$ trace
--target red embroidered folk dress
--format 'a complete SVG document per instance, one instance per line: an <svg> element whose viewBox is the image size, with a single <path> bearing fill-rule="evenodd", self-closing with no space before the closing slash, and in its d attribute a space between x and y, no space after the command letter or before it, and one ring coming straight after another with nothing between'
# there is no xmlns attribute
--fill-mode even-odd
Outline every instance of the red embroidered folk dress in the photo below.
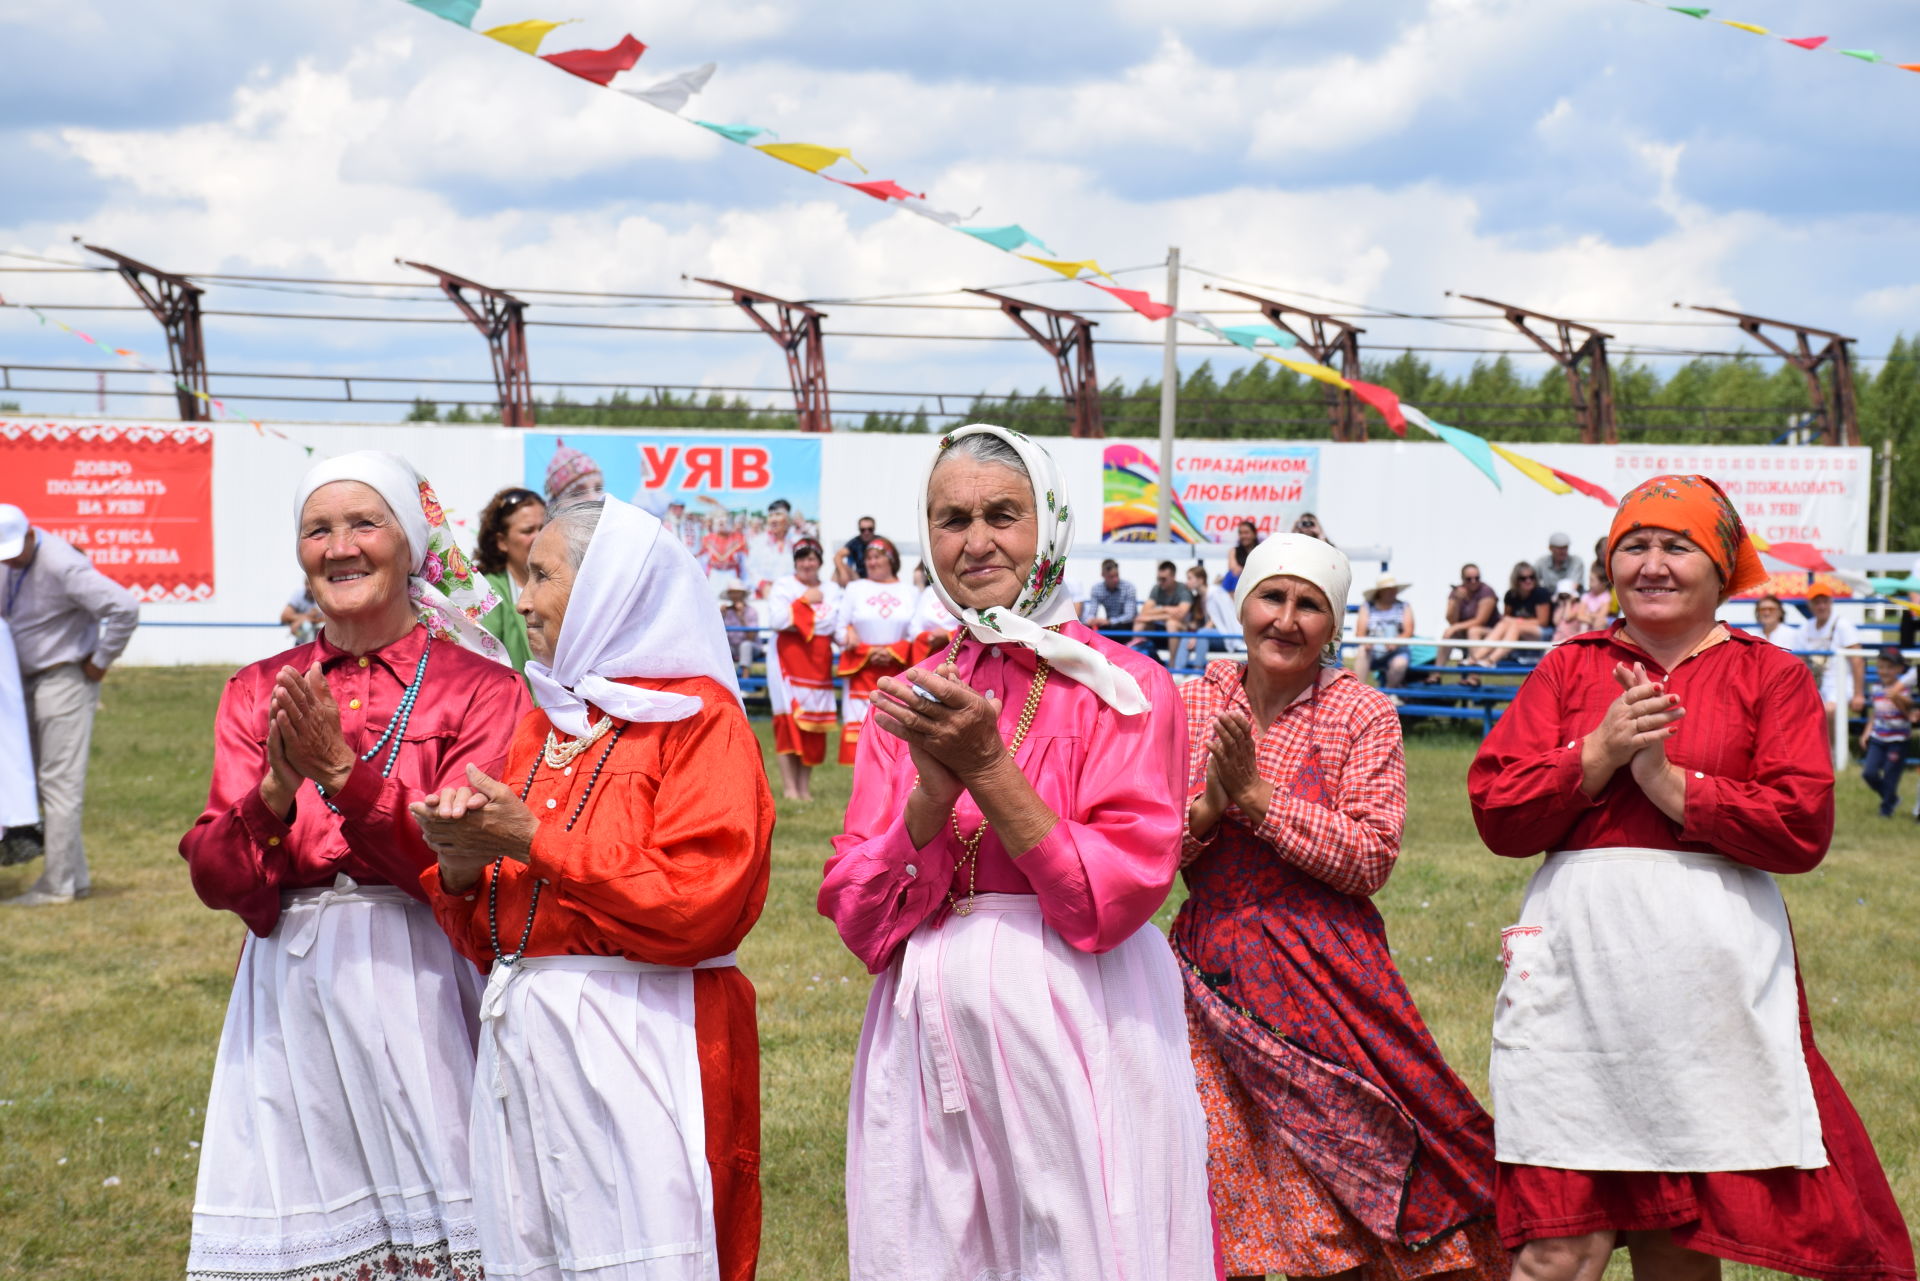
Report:
<svg viewBox="0 0 1920 1281"><path fill-rule="evenodd" d="M1494 854L1523 859L1545 851L1626 848L1708 852L1775 874L1810 872L1826 855L1833 825L1833 777L1820 698L1803 664L1779 648L1738 631L1683 660L1669 674L1616 628L1579 636L1547 654L1487 739L1469 772L1469 793L1480 834ZM1815 1045L1802 984L1798 999L1800 1036L1829 1163L1825 1167L1696 1173L1592 1171L1500 1163L1496 1187L1500 1232L1505 1245L1605 1230L1671 1230L1678 1245L1723 1258L1829 1281L1905 1281L1915 1276L1914 1257L1902 1216L1863 1125ZM1679 697L1688 714L1668 746L1669 759L1687 773L1684 824L1666 818L1623 770L1592 800L1581 791L1580 746L1620 691L1611 669L1636 660Z"/></svg>
<svg viewBox="0 0 1920 1281"><path fill-rule="evenodd" d="M1511 1260L1494 1236L1492 1121L1444 1061L1390 956L1383 922L1369 896L1383 886L1397 858L1405 815L1404 759L1397 713L1386 698L1345 671L1332 669L1256 736L1259 773L1276 790L1265 818L1256 828L1235 807L1206 839L1184 841L1190 893L1171 931L1187 983L1191 1050L1209 1129L1209 1172L1227 1273L1319 1276L1358 1267L1370 1281L1449 1275L1506 1281ZM1203 792L1214 719L1232 709L1252 719L1241 664L1224 659L1181 688L1191 744L1188 797Z"/></svg>

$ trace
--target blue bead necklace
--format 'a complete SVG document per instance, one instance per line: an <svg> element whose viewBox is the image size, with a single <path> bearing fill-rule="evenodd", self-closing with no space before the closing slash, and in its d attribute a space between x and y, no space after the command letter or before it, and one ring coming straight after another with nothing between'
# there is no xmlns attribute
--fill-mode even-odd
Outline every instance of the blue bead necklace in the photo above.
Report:
<svg viewBox="0 0 1920 1281"><path fill-rule="evenodd" d="M358 757L360 763L370 762L392 743L380 772L382 779L389 777L396 761L402 739L423 682L431 650L432 638L429 633L425 641L411 682L404 690L397 708L385 730L372 747ZM314 780L315 789L329 809L336 814L342 813L327 796L318 781Z"/></svg>

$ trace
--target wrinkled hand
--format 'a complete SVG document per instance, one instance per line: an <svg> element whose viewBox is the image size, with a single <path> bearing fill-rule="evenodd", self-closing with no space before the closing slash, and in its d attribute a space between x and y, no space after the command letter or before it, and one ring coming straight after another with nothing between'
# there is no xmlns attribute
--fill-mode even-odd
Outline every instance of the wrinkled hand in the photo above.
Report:
<svg viewBox="0 0 1920 1281"><path fill-rule="evenodd" d="M1208 744L1209 759L1208 766L1209 787L1217 786L1222 794L1256 823L1263 821L1272 796L1272 785L1261 778L1258 769L1257 750L1250 722L1239 712L1226 712L1216 717L1213 723L1213 734Z"/></svg>
<svg viewBox="0 0 1920 1281"><path fill-rule="evenodd" d="M303 779L287 758L280 731L276 722L270 717L267 733L266 748L268 771L260 786L260 798L270 812L284 819L292 809Z"/></svg>
<svg viewBox="0 0 1920 1281"><path fill-rule="evenodd" d="M317 781L329 794L339 791L345 784L355 763L355 755L344 739L338 706L317 661L303 676L290 666L281 668L272 695L270 715L273 725L278 728L286 759L301 776Z"/></svg>
<svg viewBox="0 0 1920 1281"><path fill-rule="evenodd" d="M998 698L984 698L959 680L952 665L944 665L939 672L920 668L908 670L904 679L882 678L873 701L874 710L882 717L882 727L904 740L915 753L916 764L923 755L954 777L957 791L1004 762L1008 747L997 726L1003 705ZM935 695L941 701L933 703L912 692L915 685ZM922 786L927 786L928 774L922 770Z"/></svg>
<svg viewBox="0 0 1920 1281"><path fill-rule="evenodd" d="M1677 732L1677 724L1685 713L1677 697L1668 693L1663 684L1650 680L1642 663L1636 662L1631 668L1617 663L1612 675L1623 691L1608 707L1599 726L1587 735L1582 747L1583 757L1612 772L1633 762L1642 751L1658 748L1655 762L1665 765L1664 741Z"/></svg>
<svg viewBox="0 0 1920 1281"><path fill-rule="evenodd" d="M532 841L538 829L538 820L510 788L469 764L466 770L469 785L444 789L408 806L426 842L438 857L443 885L449 892L460 893L477 882L485 867L502 857L526 864L529 860Z"/></svg>

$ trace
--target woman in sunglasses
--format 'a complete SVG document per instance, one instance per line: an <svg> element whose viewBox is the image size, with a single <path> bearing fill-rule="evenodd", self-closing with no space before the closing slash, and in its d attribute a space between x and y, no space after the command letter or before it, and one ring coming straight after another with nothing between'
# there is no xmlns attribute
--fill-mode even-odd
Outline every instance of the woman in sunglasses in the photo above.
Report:
<svg viewBox="0 0 1920 1281"><path fill-rule="evenodd" d="M1503 615L1486 638L1486 644L1470 652L1468 663L1483 666L1497 665L1513 652L1511 648L1500 648L1499 641L1537 641L1548 637L1553 606L1552 591L1539 582L1537 570L1526 561L1515 564L1510 576L1510 587L1503 600Z"/></svg>

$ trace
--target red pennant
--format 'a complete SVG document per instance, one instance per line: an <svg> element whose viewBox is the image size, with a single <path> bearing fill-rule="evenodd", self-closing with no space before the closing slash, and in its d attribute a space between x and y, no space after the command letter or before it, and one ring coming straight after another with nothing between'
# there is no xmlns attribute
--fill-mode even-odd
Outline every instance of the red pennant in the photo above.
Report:
<svg viewBox="0 0 1920 1281"><path fill-rule="evenodd" d="M1088 281L1086 282L1118 299L1137 312L1151 320L1161 320L1173 315L1176 309L1154 300L1144 291L1104 285Z"/></svg>
<svg viewBox="0 0 1920 1281"><path fill-rule="evenodd" d="M614 76L631 68L638 60L647 46L630 35L623 36L617 46L602 50L581 49L546 55L541 55L542 59L572 74L602 86L607 85Z"/></svg>
<svg viewBox="0 0 1920 1281"><path fill-rule="evenodd" d="M859 182L849 182L836 178L828 179L862 192L882 201L890 199L926 199L925 193L912 193L891 180L878 180Z"/></svg>
<svg viewBox="0 0 1920 1281"><path fill-rule="evenodd" d="M1809 544L1802 542L1778 542L1769 544L1764 553L1774 558L1809 572L1833 572L1834 568L1821 551Z"/></svg>
<svg viewBox="0 0 1920 1281"><path fill-rule="evenodd" d="M1350 387L1353 394L1378 412L1398 437L1406 438L1406 419L1401 410L1398 397L1386 387L1349 379Z"/></svg>
<svg viewBox="0 0 1920 1281"><path fill-rule="evenodd" d="M1553 475L1579 492L1605 504L1610 507L1618 507L1618 501L1609 491L1594 483L1569 473L1553 468L1549 468Z"/></svg>
<svg viewBox="0 0 1920 1281"><path fill-rule="evenodd" d="M1806 50L1816 50L1826 43L1830 38L1823 36L1800 38L1783 38L1784 42Z"/></svg>

